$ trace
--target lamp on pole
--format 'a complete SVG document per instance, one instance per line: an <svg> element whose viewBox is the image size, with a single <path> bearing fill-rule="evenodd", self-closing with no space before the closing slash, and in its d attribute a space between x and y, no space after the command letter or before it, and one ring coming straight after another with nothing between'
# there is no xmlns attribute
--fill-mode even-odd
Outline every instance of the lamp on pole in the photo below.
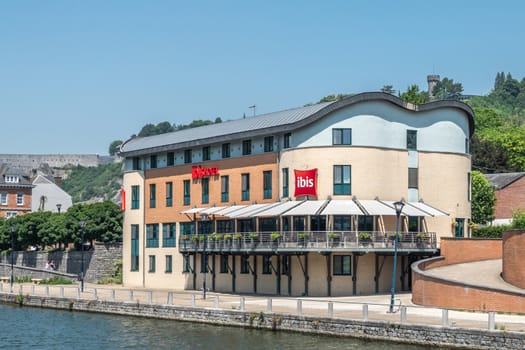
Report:
<svg viewBox="0 0 525 350"><path fill-rule="evenodd" d="M61 206L63 206L59 203L57 203L56 206L58 214L60 214L61 210Z"/></svg>
<svg viewBox="0 0 525 350"><path fill-rule="evenodd" d="M395 209L396 215L395 235L394 246L394 257L392 277L391 286L391 296L389 312L393 314L394 304L395 287L396 277L397 256L398 246L398 240L399 220L404 204L401 200L397 202L393 203Z"/></svg>
<svg viewBox="0 0 525 350"><path fill-rule="evenodd" d="M207 245L207 226L208 214L204 213L202 213L201 219L201 223L203 223L202 234L203 232L204 237L203 250L202 257L201 266L203 273L203 281L202 285L203 295L203 299L206 299L206 283L207 261L206 251Z"/></svg>
<svg viewBox="0 0 525 350"><path fill-rule="evenodd" d="M10 282L11 292L12 292L14 280L14 238L15 226L13 225L11 225L10 230L11 228L11 233L10 237L11 241L11 275Z"/></svg>
<svg viewBox="0 0 525 350"><path fill-rule="evenodd" d="M81 292L85 291L84 290L84 238L86 222L84 221L80 221L81 233L81 271L80 275L81 287Z"/></svg>

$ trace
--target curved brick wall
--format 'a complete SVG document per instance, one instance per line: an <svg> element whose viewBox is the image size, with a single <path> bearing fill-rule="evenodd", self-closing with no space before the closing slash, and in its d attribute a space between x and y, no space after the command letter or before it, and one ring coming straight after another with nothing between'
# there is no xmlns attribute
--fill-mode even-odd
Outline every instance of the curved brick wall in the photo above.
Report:
<svg viewBox="0 0 525 350"><path fill-rule="evenodd" d="M504 232L503 239L503 272L502 276L505 281L520 288L525 289L525 230L513 230Z"/></svg>

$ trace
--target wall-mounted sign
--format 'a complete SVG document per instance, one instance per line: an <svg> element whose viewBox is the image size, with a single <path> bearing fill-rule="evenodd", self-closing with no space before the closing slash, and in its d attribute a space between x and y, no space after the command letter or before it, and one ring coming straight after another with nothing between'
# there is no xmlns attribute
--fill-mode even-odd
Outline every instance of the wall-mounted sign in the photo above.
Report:
<svg viewBox="0 0 525 350"><path fill-rule="evenodd" d="M295 197L302 196L317 196L316 190L317 178L317 169L303 170L294 170L295 178L295 190L294 195Z"/></svg>
<svg viewBox="0 0 525 350"><path fill-rule="evenodd" d="M206 177L214 176L219 175L219 171L218 167L212 167L204 168L200 166L192 166L192 179L196 179Z"/></svg>

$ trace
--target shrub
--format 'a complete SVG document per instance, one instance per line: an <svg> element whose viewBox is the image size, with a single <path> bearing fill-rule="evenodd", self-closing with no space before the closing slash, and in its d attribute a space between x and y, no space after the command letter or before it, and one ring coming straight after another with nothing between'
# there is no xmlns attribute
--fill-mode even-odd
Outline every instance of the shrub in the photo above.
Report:
<svg viewBox="0 0 525 350"><path fill-rule="evenodd" d="M43 279L40 283L40 284L55 285L69 285L74 283L71 280L61 276L54 276L52 277L47 279Z"/></svg>
<svg viewBox="0 0 525 350"><path fill-rule="evenodd" d="M29 276L22 276L20 277L15 277L14 280L16 283L27 283L31 282L31 277Z"/></svg>
<svg viewBox="0 0 525 350"><path fill-rule="evenodd" d="M514 210L512 214L512 228L517 229L525 229L525 211L523 210Z"/></svg>
<svg viewBox="0 0 525 350"><path fill-rule="evenodd" d="M298 238L301 239L305 239L309 237L307 236L309 236L307 232L302 232L298 234Z"/></svg>
<svg viewBox="0 0 525 350"><path fill-rule="evenodd" d="M242 238L242 234L238 233L237 233L233 235L233 238L237 240L241 239Z"/></svg>
<svg viewBox="0 0 525 350"><path fill-rule="evenodd" d="M223 239L226 240L230 240L232 237L232 235L230 234L224 234Z"/></svg>
<svg viewBox="0 0 525 350"><path fill-rule="evenodd" d="M359 239L362 240L370 240L372 237L370 233L366 232L363 232L359 233ZM394 237L395 239L395 235L394 233Z"/></svg>
<svg viewBox="0 0 525 350"><path fill-rule="evenodd" d="M501 226L483 226L478 227L478 229L472 231L472 237L483 238L502 238L503 231L505 231L511 229L511 226L505 225Z"/></svg>
<svg viewBox="0 0 525 350"><path fill-rule="evenodd" d="M329 233L328 234L328 238L331 239L335 239L340 238L340 234L339 233L331 232Z"/></svg>
<svg viewBox="0 0 525 350"><path fill-rule="evenodd" d="M248 236L248 238L253 239L255 239L259 237L260 236L256 233L249 233Z"/></svg>
<svg viewBox="0 0 525 350"><path fill-rule="evenodd" d="M280 238L280 234L276 232L272 232L270 235L270 236L272 240L276 240Z"/></svg>

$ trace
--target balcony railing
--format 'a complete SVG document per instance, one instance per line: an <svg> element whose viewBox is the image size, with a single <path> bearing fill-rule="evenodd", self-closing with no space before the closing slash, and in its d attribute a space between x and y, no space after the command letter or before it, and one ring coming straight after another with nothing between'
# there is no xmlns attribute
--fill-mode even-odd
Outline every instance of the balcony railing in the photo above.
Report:
<svg viewBox="0 0 525 350"><path fill-rule="evenodd" d="M343 231L323 232L316 231L310 232L270 232L225 234L191 235L181 235L179 241L179 249L180 253L197 252L203 252L205 248L207 253L244 252L273 252L277 251L286 252L309 251L372 251L393 252L395 247L395 232L367 232ZM405 252L433 252L437 250L436 233L418 233L412 232L408 233L404 232L398 234L398 251Z"/></svg>

